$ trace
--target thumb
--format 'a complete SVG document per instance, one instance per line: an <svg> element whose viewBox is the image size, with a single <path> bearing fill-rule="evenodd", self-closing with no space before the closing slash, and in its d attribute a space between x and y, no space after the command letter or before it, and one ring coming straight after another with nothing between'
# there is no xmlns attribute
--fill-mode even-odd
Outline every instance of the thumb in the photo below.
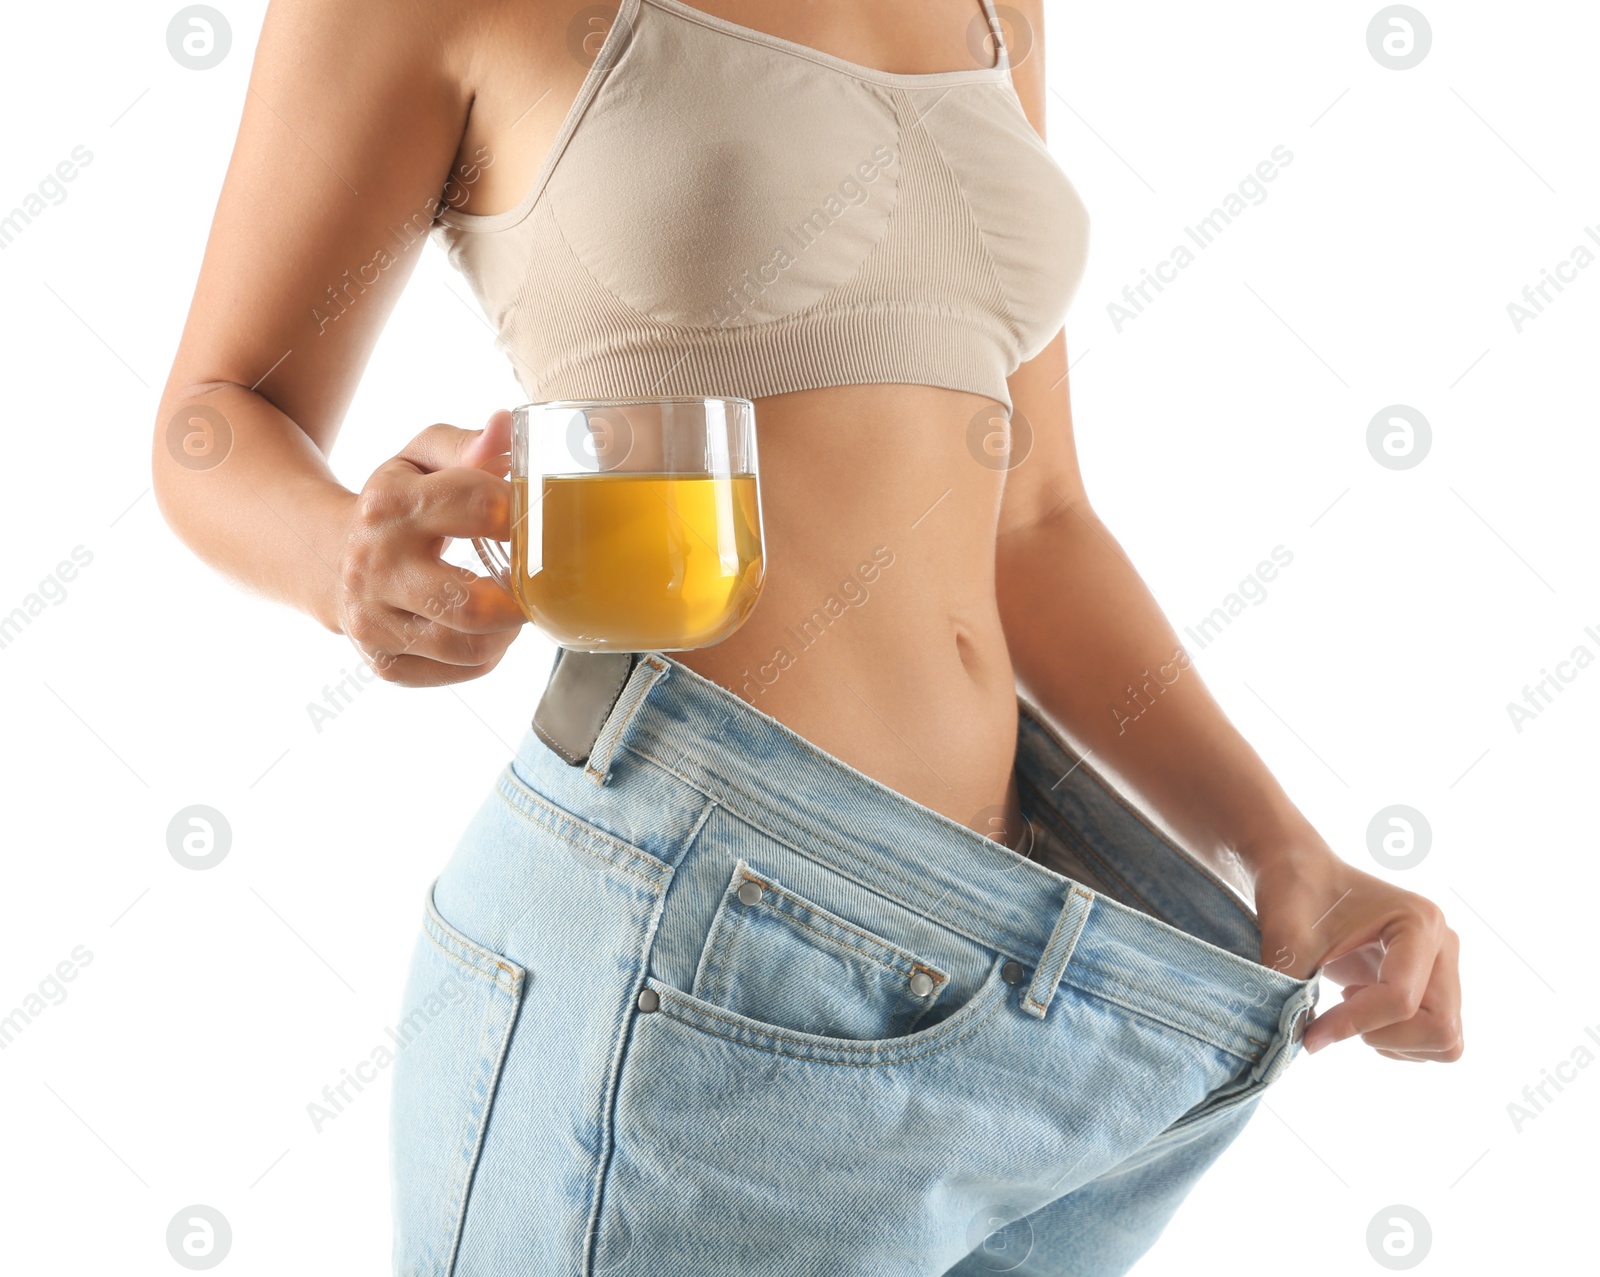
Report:
<svg viewBox="0 0 1600 1277"><path fill-rule="evenodd" d="M485 429L472 431L441 423L428 426L405 446L393 461L417 472L429 474L451 467L485 468L504 476L506 465L493 466L489 462L509 452L513 417L508 410L500 410L491 415Z"/></svg>
<svg viewBox="0 0 1600 1277"><path fill-rule="evenodd" d="M458 464L465 467L483 467L485 463L503 456L511 450L513 415L509 410L501 409L491 414L485 426L476 436L465 443L461 450Z"/></svg>

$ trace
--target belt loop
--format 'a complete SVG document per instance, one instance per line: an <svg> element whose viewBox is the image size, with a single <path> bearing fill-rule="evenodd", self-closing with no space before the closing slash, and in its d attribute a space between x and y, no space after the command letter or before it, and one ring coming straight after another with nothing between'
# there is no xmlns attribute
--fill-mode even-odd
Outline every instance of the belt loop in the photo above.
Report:
<svg viewBox="0 0 1600 1277"><path fill-rule="evenodd" d="M1256 1062L1251 1075L1256 1085L1264 1087L1275 1081L1287 1068L1298 1050L1307 1025L1311 1018L1320 993L1321 969L1309 977L1304 987L1286 999L1280 1011L1279 1027L1262 1058Z"/></svg>
<svg viewBox="0 0 1600 1277"><path fill-rule="evenodd" d="M652 687L668 674L667 661L654 653L644 653L637 656L628 678L603 724L585 763L585 776L598 785L603 785L611 778L611 763L617 748Z"/></svg>
<svg viewBox="0 0 1600 1277"><path fill-rule="evenodd" d="M1069 883L1068 895L1037 966L1033 980L1021 1004L1023 1010L1033 1016L1044 1019L1094 901L1094 893L1076 883Z"/></svg>

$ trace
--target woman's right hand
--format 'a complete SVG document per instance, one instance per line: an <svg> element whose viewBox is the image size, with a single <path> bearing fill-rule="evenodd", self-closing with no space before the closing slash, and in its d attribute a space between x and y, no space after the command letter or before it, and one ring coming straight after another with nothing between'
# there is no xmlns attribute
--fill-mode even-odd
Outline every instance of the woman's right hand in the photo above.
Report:
<svg viewBox="0 0 1600 1277"><path fill-rule="evenodd" d="M512 414L501 409L480 432L439 424L424 429L401 452L378 468L352 500L339 551L334 609L339 630L350 638L369 665L386 681L411 686L438 686L480 677L494 669L527 619L515 599L495 582L439 558L447 538L509 538L510 488L497 463L509 449Z"/></svg>

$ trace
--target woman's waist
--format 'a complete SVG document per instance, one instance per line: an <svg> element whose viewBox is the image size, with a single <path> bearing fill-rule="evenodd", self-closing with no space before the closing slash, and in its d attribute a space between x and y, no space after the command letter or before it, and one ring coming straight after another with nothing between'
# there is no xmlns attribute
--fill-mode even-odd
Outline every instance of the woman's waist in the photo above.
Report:
<svg viewBox="0 0 1600 1277"><path fill-rule="evenodd" d="M621 678L567 680L567 691L592 701L580 706L568 695L567 717L598 724L578 757L556 752L534 731L525 736L506 776L553 806L599 824L631 846L670 861L670 840L690 835L705 798L772 832L804 824L833 839L840 821L850 830L877 823L941 830L937 839L967 844L981 833L972 811L947 812L948 802L923 802L918 785L895 783L858 764L860 750L831 748L832 738L815 739L774 713L774 702L747 699L687 663L699 653L641 652L622 668ZM937 741L906 734L916 726L906 721L879 722L887 738L944 775L953 794L971 789L977 770L996 772L995 803L1005 796L1017 756L1018 705L1014 692L988 735L1008 737L986 751L984 768L976 768ZM866 675L854 671L834 679L873 722L883 710L900 711ZM950 747L970 745L975 725L969 705L963 730L946 728Z"/></svg>
<svg viewBox="0 0 1600 1277"><path fill-rule="evenodd" d="M971 828L990 831L1015 811L1007 807L1017 730L1016 689L1003 629L993 608L957 609L942 603L895 596L886 591L860 594L855 602L808 608L787 594L765 597L744 628L714 647L672 654L682 664L775 720L813 746L876 781Z"/></svg>

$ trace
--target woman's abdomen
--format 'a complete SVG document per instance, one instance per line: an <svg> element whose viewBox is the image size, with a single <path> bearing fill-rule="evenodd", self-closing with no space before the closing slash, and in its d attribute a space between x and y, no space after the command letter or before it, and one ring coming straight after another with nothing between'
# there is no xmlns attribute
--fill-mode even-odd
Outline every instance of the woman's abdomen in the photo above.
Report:
<svg viewBox="0 0 1600 1277"><path fill-rule="evenodd" d="M673 655L862 773L961 823L989 833L1004 814L1015 746L1016 691L994 589L995 526L1004 474L971 455L968 425L978 411L1003 410L975 395L929 387L868 385L826 388L756 401L766 579L760 600L740 630L713 647Z"/></svg>

